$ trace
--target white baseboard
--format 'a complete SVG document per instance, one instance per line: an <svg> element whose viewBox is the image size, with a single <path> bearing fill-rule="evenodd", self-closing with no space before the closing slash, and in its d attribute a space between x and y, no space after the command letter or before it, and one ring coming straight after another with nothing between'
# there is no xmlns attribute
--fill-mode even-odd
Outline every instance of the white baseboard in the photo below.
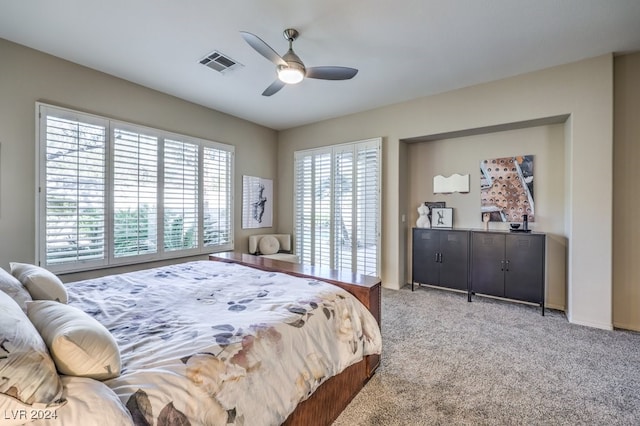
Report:
<svg viewBox="0 0 640 426"><path fill-rule="evenodd" d="M568 317L569 322L573 324L579 325L611 331L612 329L613 331L613 324L609 323L603 323L580 319L576 319L572 317Z"/></svg>

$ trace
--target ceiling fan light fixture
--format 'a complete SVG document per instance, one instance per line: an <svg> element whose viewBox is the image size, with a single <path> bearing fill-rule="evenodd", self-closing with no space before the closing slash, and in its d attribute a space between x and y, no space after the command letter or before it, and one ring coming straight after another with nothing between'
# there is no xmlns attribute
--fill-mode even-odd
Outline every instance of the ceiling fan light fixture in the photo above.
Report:
<svg viewBox="0 0 640 426"><path fill-rule="evenodd" d="M288 66L278 66L278 72L277 70L278 78L283 82L289 84L296 84L302 81L304 77L304 72L300 68Z"/></svg>

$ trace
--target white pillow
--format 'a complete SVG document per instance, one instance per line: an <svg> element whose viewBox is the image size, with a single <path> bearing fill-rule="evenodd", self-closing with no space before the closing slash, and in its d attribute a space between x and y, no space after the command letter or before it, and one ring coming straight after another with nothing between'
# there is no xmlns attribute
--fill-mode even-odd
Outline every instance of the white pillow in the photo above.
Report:
<svg viewBox="0 0 640 426"><path fill-rule="evenodd" d="M26 302L33 300L28 291L19 280L0 267L0 290L7 294L16 301L23 311L26 312Z"/></svg>
<svg viewBox="0 0 640 426"><path fill-rule="evenodd" d="M121 362L119 350L116 340L102 324L78 308L53 301L34 301L27 304L27 314L47 345L59 372L66 375L86 377L102 380L117 377L121 370Z"/></svg>
<svg viewBox="0 0 640 426"><path fill-rule="evenodd" d="M25 407L41 408L45 405L53 406L61 404L62 385L54 363L49 355L45 343L25 314L14 300L4 292L0 292L0 419L7 420L2 417L6 413L17 412ZM26 423L28 419L23 418L20 423Z"/></svg>
<svg viewBox="0 0 640 426"><path fill-rule="evenodd" d="M260 254L267 255L275 254L279 251L280 245L278 239L273 236L269 235L261 238L259 242L259 250Z"/></svg>
<svg viewBox="0 0 640 426"><path fill-rule="evenodd" d="M112 389L103 383L89 378L61 376L64 387L63 397L68 401L64 407L45 411L45 413L53 413L54 418L37 422L36 426L53 426L72 425L95 426L115 425L134 426L130 413Z"/></svg>
<svg viewBox="0 0 640 426"><path fill-rule="evenodd" d="M11 274L15 277L25 286L34 300L55 300L62 303L67 303L68 299L67 292L61 280L56 275L45 269L35 265L14 262L10 262Z"/></svg>

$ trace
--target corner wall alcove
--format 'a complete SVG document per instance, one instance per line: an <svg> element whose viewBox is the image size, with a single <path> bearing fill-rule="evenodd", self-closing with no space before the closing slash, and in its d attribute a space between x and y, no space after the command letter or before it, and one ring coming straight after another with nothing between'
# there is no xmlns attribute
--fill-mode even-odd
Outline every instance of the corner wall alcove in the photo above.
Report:
<svg viewBox="0 0 640 426"><path fill-rule="evenodd" d="M415 224L418 216L417 208L423 201L444 201L448 207L454 207L454 228L482 229L480 209L480 161L484 159L524 155L534 155L534 181L535 219L530 225L533 230L547 233L545 296L549 308L566 310L566 260L568 239L566 195L568 175L564 171L568 169L566 150L566 127L569 114L544 118L404 139L400 142L406 144L408 166L404 168L406 174L408 207L408 233ZM454 173L470 174L470 193L433 194L433 175L450 175ZM508 223L491 222L488 229L508 229ZM405 275L410 281L412 256L407 256ZM406 253L411 253L411 236L406 235Z"/></svg>

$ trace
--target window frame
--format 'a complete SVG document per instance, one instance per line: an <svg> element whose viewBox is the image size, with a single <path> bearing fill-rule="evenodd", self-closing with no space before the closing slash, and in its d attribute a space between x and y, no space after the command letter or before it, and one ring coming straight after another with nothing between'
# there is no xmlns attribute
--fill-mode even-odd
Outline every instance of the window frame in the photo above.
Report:
<svg viewBox="0 0 640 426"><path fill-rule="evenodd" d="M56 273L69 273L193 256L234 249L234 227L235 187L234 182L235 146L140 125L129 122L40 102L36 102L36 178L35 182L36 206L35 255L36 263ZM46 156L47 144L47 116L70 119L79 122L104 125L106 134L104 174L105 178L104 212L105 216L104 257L96 260L67 262L56 264L47 264L47 247L46 228L47 196L46 192L47 170ZM116 129L158 138L157 157L156 202L156 218L157 250L153 253L116 257L114 246L115 201L114 196L115 183L114 176L115 159L114 136ZM196 145L198 154L197 222L196 227L198 235L196 248L173 250L164 250L164 143L165 139ZM228 183L227 203L228 212L225 216L228 220L228 227L221 231L228 234L228 241L215 245L205 245L204 216L205 195L203 162L205 149L213 149L229 153L221 159L227 165L224 183Z"/></svg>

